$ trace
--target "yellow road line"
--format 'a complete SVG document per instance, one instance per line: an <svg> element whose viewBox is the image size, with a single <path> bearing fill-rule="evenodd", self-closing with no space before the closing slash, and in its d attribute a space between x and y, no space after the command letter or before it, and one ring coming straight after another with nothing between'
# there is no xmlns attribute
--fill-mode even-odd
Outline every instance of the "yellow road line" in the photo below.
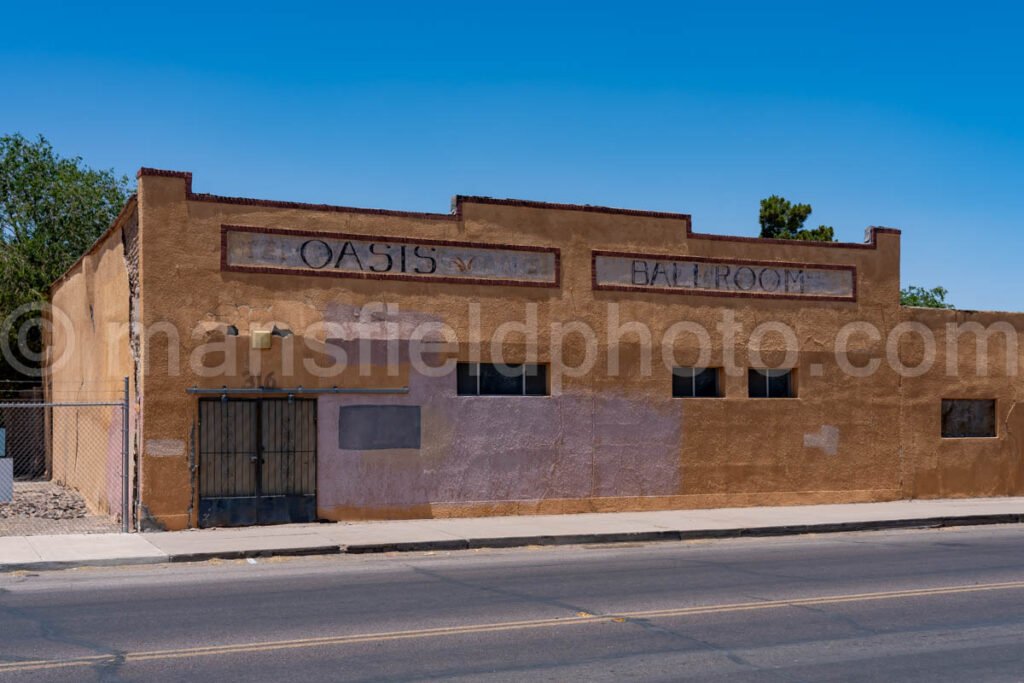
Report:
<svg viewBox="0 0 1024 683"><path fill-rule="evenodd" d="M459 626L309 638L174 649L128 652L120 656L100 655L54 660L33 660L0 664L0 673L33 671L51 669L100 665L122 661L127 663L193 657L267 652L292 649L421 638L619 622L630 620L653 619L806 606L887 600L1005 590L1024 589L1024 581L1008 582L815 597L712 605L594 615L582 613L578 616L478 624Z"/></svg>

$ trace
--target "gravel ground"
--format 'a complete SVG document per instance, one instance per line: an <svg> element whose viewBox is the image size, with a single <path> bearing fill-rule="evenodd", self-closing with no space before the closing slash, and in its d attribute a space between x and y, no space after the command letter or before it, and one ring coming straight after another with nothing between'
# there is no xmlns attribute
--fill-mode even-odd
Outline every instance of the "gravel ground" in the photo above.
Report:
<svg viewBox="0 0 1024 683"><path fill-rule="evenodd" d="M15 482L13 502L0 505L0 535L21 535L108 532L119 530L117 524L109 517L91 514L81 496L75 491L52 482Z"/></svg>

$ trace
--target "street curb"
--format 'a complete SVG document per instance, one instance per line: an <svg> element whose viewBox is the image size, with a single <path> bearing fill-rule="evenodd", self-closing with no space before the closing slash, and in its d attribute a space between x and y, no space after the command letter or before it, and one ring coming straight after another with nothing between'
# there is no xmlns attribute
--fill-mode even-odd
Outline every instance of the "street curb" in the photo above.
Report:
<svg viewBox="0 0 1024 683"><path fill-rule="evenodd" d="M82 567L105 567L139 565L159 564L168 562L166 556L148 556L142 557L107 558L100 559L44 561L18 563L0 564L0 574L19 571L42 571L72 569Z"/></svg>
<svg viewBox="0 0 1024 683"><path fill-rule="evenodd" d="M208 561L214 559L230 560L235 559L264 558L278 556L309 556L342 554L342 547L336 544L290 548L283 548L277 549L273 548L187 553L168 554L167 559L162 561L172 563Z"/></svg>
<svg viewBox="0 0 1024 683"><path fill-rule="evenodd" d="M907 529L930 529L1005 524L1024 524L1024 513L993 514L795 525L786 525L748 528L677 530L526 536L340 545L332 544L300 547L213 551L169 554L162 556L31 562L27 563L0 564L0 572L70 569L78 567L158 564L273 557L278 556L313 556L402 552L451 551L491 548L495 549L531 546L552 546L682 541L791 536L814 534L861 532Z"/></svg>
<svg viewBox="0 0 1024 683"><path fill-rule="evenodd" d="M96 567L142 565L173 563L199 562L217 559L229 560L233 559L264 558L279 556L318 556L342 554L343 548L336 544L293 548L273 548L168 554L157 556L76 560L43 561L20 563L0 564L0 572L53 570L70 569L80 567Z"/></svg>
<svg viewBox="0 0 1024 683"><path fill-rule="evenodd" d="M745 528L600 533L487 538L349 545L342 548L344 554L359 554L519 547L678 541L768 537L905 529L945 528L950 527L1024 523L1024 513L999 514L886 520Z"/></svg>

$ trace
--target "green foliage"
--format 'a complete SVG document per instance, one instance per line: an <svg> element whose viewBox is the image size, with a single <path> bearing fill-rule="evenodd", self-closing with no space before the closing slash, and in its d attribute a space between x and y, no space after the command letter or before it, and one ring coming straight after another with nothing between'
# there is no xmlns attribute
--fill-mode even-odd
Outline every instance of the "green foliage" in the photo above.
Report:
<svg viewBox="0 0 1024 683"><path fill-rule="evenodd" d="M948 294L948 290L940 286L929 289L912 285L901 290L900 295L900 303L904 306L921 307L943 309L952 309L955 307L945 300Z"/></svg>
<svg viewBox="0 0 1024 683"><path fill-rule="evenodd" d="M834 241L834 232L833 227L822 225L814 229L804 229L803 225L812 212L812 207L808 204L793 204L781 196L774 195L761 200L759 220L761 227L760 237L764 238L802 240L807 241Z"/></svg>
<svg viewBox="0 0 1024 683"><path fill-rule="evenodd" d="M79 157L64 158L55 153L49 142L41 136L34 140L16 134L0 137L0 319L5 320L20 307L46 301L49 286L73 264L113 222L129 195L129 180L110 171L90 169ZM37 313L28 313L13 324L6 322L4 329L12 340L27 323L23 337L32 352L25 358L29 360L42 348ZM0 363L0 375L10 377L14 373L4 358Z"/></svg>

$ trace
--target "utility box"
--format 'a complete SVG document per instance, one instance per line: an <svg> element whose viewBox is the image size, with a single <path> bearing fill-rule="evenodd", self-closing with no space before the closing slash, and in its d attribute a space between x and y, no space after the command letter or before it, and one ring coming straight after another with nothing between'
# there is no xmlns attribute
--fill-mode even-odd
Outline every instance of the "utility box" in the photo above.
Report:
<svg viewBox="0 0 1024 683"><path fill-rule="evenodd" d="M13 498L13 458L2 457L0 460L0 504L12 503Z"/></svg>

